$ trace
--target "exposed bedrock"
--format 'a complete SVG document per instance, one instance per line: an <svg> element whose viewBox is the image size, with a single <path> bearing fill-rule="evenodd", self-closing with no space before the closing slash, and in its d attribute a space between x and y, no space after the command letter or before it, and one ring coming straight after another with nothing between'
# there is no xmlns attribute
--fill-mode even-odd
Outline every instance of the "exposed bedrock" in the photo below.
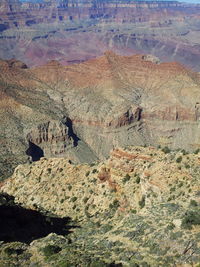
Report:
<svg viewBox="0 0 200 267"><path fill-rule="evenodd" d="M1 92L0 111L1 132L0 139L2 145L0 149L2 176L19 164L27 161L28 155L32 157L33 162L43 156L48 157L66 157L73 162L90 162L107 157L111 149L118 147L124 147L132 145L155 145L168 146L172 148L183 148L191 151L200 147L200 120L200 76L177 63L160 63L158 59L150 55L120 56L107 51L104 56L82 63L69 66L63 66L55 61L50 62L44 66L28 69L22 64L6 61L0 61L0 77Z"/></svg>
<svg viewBox="0 0 200 267"><path fill-rule="evenodd" d="M112 36L112 40L108 38L107 42L112 42L113 46L120 50L123 46L125 48L124 51L132 51L130 50L140 51L140 53L148 53L158 57L163 61L176 61L186 65L195 70L200 71L199 61L200 59L200 45L196 43L191 34L188 34L190 30L189 29L190 26L185 26L189 31L185 35L187 42L183 41L180 37L182 32L177 32L172 28L176 26L171 27L171 31L173 32L171 37L166 31L165 36L161 34L162 27L157 29L157 33L151 34L147 33L139 34L127 34L123 33ZM194 35L196 32L194 30Z"/></svg>
<svg viewBox="0 0 200 267"><path fill-rule="evenodd" d="M97 19L101 18L125 21L134 22L139 22L146 21L155 16L155 14L151 15L151 10L162 12L164 16L166 12L170 14L174 12L174 8L177 13L184 8L184 4L173 1L151 2L145 2L136 1L132 3L125 1L122 3L114 1L115 2L110 1L102 3L95 1L68 1L64 5L62 1L50 1L42 3L22 3L17 0L1 0L0 7L1 21L10 27L16 27L25 25L30 26L35 24L44 23L75 21L82 19ZM191 12L194 8L190 6Z"/></svg>
<svg viewBox="0 0 200 267"><path fill-rule="evenodd" d="M69 131L67 126L60 122L56 121L52 121L50 122L44 123L39 125L35 128L34 128L29 132L27 136L27 139L31 145L30 143L34 144L42 149L45 156L51 156L51 157L65 153L67 149L72 148L74 145L74 141L70 135L69 136ZM31 146L30 144L30 150L31 150ZM29 153L29 151L26 152ZM31 155L31 151L30 152Z"/></svg>
<svg viewBox="0 0 200 267"><path fill-rule="evenodd" d="M197 71L200 71L200 67L199 63L200 57L200 41L199 22L200 6L187 4L171 1L160 1L154 2L136 1L132 2L128 1L114 1L116 2L108 1L90 1L86 3L85 1L68 1L64 4L62 0L59 7L53 2L49 1L42 4L40 3L21 3L17 1L4 0L0 5L0 58L9 59L14 57L26 63L29 67L42 65L46 63L50 60L57 60L66 65L74 63L79 63L102 55L107 49L123 55L130 55L136 53L152 54L159 57L163 62L168 61L177 61L187 65Z"/></svg>

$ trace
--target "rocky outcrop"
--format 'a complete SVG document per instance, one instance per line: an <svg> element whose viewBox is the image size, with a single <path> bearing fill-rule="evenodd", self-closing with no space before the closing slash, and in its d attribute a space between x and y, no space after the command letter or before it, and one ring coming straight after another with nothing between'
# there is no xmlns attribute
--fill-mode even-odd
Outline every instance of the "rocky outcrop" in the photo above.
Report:
<svg viewBox="0 0 200 267"><path fill-rule="evenodd" d="M33 128L27 135L27 139L29 142L34 144L38 146L42 149L44 154L51 157L58 155L63 154L70 148L71 148L76 145L77 140L73 140L72 136L70 136L69 132L69 128L61 122L59 123L56 121L52 121L50 122L44 123L37 126L37 128Z"/></svg>
<svg viewBox="0 0 200 267"><path fill-rule="evenodd" d="M166 202L170 195L179 194L170 189L171 186L184 181L181 191L186 192L186 184L192 180L190 194L198 203L200 199L195 193L198 188L198 183L197 179L199 171L199 153L184 155L186 151L172 151L164 149L157 149L153 147L127 147L126 149L118 148L114 149L107 160L92 165L84 164L74 165L69 162L67 158L51 159L42 158L38 161L32 164L21 165L16 168L12 177L3 184L1 191L15 197L15 202L20 203L27 208L34 209L38 207L42 210L48 211L62 217L67 215L74 219L78 217L84 221L87 217L87 213L84 206L88 205L88 212L92 215L98 210L101 214L108 209L112 199L116 197L123 208L123 212L135 209L140 213L144 212L139 203L141 196L146 198L145 210L159 202ZM183 201L184 195L176 200ZM123 205L126 198L126 206ZM111 195L113 191L116 195ZM87 197L87 201L83 200ZM153 195L156 194L156 199ZM75 208L72 207L76 204Z"/></svg>
<svg viewBox="0 0 200 267"><path fill-rule="evenodd" d="M0 202L0 214L4 214L3 219L9 217L9 224L5 223L1 225L2 232L1 236L4 241L33 241L25 246L21 243L17 242L4 243L0 244L0 264L5 265L17 262L22 266L33 264L46 267L47 261L50 266L75 265L93 266L92 262L101 266L109 266L112 261L123 267L138 264L154 266L163 266L167 265L174 266L196 265L199 261L199 243L200 215L199 180L200 171L199 164L200 156L198 152L191 154L184 151L171 151L165 148L161 150L151 147L128 147L125 149L117 148L112 151L108 159L97 164L81 164L73 165L66 158L48 159L44 158L32 164L21 165L16 168L12 177L5 182L0 191L13 195L18 208L13 210L9 207L2 211ZM54 214L50 217L44 217L38 211L49 214ZM13 225L15 230L11 236L10 230ZM66 220L66 216L71 217L73 221ZM21 254L17 254L20 248ZM54 232L47 236L50 231ZM45 236L39 239L35 238ZM10 256L11 252L14 256Z"/></svg>

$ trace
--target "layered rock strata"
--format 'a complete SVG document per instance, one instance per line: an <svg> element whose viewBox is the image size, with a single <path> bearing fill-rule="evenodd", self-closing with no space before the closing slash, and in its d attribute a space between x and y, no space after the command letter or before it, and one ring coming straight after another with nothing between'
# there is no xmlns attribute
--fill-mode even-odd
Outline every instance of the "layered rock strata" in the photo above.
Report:
<svg viewBox="0 0 200 267"><path fill-rule="evenodd" d="M6 160L13 163L13 158L18 162L26 160L27 156L25 152L29 149L28 155L35 151L31 144L35 145L41 149L40 156L44 155L49 157L71 155L71 160L75 162L80 161L91 161L104 158L109 155L110 150L118 146L124 147L130 145L155 145L168 146L174 149L181 147L191 151L199 148L199 130L200 78L198 74L189 70L177 63L161 63L149 56L138 55L126 57L120 56L108 51L104 56L87 62L70 66L63 66L54 60L41 67L30 69L25 68L23 63L11 61L1 61L1 107L2 165Z"/></svg>

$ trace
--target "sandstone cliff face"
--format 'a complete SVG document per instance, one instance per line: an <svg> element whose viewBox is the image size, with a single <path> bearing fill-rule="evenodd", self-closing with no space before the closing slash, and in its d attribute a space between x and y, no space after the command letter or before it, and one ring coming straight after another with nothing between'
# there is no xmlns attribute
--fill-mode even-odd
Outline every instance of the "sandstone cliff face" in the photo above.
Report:
<svg viewBox="0 0 200 267"><path fill-rule="evenodd" d="M75 142L70 136L68 127L62 123L58 123L58 121L53 121L38 125L37 128L33 128L27 135L27 139L29 142L34 144L38 146L42 149L44 154L47 156L54 156L65 153L66 150L73 147Z"/></svg>
<svg viewBox="0 0 200 267"><path fill-rule="evenodd" d="M127 57L120 56L108 51L104 56L84 63L64 67L54 60L43 66L31 69L26 69L23 64L7 61L1 61L1 89L2 99L1 103L2 141L2 163L8 155L3 152L5 147L9 152L12 159L17 153L19 160L27 158L26 151L30 156L30 151L34 152L34 145L40 149L40 155L50 156L70 156L72 161L76 162L91 161L107 157L111 149L118 146L123 147L130 145L154 145L169 146L173 148L184 148L188 150L194 150L199 148L199 130L200 78L198 74L191 71L177 63L160 63L150 60L142 55L138 55ZM18 143L19 149L15 150Z"/></svg>

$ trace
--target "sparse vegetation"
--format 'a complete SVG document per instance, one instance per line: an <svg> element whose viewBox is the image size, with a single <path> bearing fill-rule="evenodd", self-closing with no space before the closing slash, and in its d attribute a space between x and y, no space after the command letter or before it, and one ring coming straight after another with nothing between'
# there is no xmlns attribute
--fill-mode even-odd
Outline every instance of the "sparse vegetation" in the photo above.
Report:
<svg viewBox="0 0 200 267"><path fill-rule="evenodd" d="M116 199L112 202L114 203L110 203L109 208L112 209L117 209L120 205L119 201Z"/></svg>
<svg viewBox="0 0 200 267"><path fill-rule="evenodd" d="M92 172L93 174L98 172L98 170L97 169L93 169Z"/></svg>
<svg viewBox="0 0 200 267"><path fill-rule="evenodd" d="M51 173L52 169L50 168L48 168L47 171L49 174Z"/></svg>
<svg viewBox="0 0 200 267"><path fill-rule="evenodd" d="M127 150L125 156L131 156L131 150L133 149L134 160L114 158L108 166L106 160L104 164L95 167L101 171L96 175L92 174L93 168L89 169L87 164L81 172L81 166L75 166L69 171L63 168L64 178L58 172L58 178L52 176L50 180L46 173L47 188L40 187L45 180L45 176L41 176L41 184L35 183L38 191L42 190L43 194L40 196L42 208L50 207L53 214L72 217L77 222L69 223L76 227L66 236L49 236L36 240L35 254L38 248L50 246L60 247L58 250L51 249L46 252L39 250L41 262L56 267L65 266L64 256L67 266L90 266L92 262L106 262L104 266L108 266L112 262L121 263L128 266L137 263L137 266L147 266L144 260L149 259L148 264L154 266L165 266L178 262L182 263L185 254L181 256L179 252L179 244L186 248L190 240L195 249L200 239L198 228L200 224L198 201L198 184L199 170L197 158L193 153L184 157L180 151L167 155L159 151L155 154L155 148L142 148L138 147ZM34 209L40 210L38 197L33 194L26 199L30 205L37 204ZM13 250L10 256L3 251L1 255L1 244L0 249L0 257L21 259L24 254L19 255ZM186 263L195 261L198 253L194 249L194 255ZM176 158L181 155L183 164L176 164ZM184 166L190 162L190 169L186 170ZM34 175L26 178L34 182ZM177 171L180 165L182 166L183 172ZM71 179L70 174L73 170L72 178L76 176L76 180ZM27 190L27 180L22 179L25 184ZM48 182L56 185L51 188ZM44 205L48 198L48 206ZM20 183L20 189L25 185ZM62 165L58 164L58 171ZM195 165L196 172L192 171ZM87 172L89 178L85 179ZM31 202L34 195L35 201ZM52 163L52 174L54 172ZM41 246L37 244L43 242ZM71 240L69 244L67 239Z"/></svg>
<svg viewBox="0 0 200 267"><path fill-rule="evenodd" d="M91 171L87 171L85 175L86 177L89 176L90 172Z"/></svg>
<svg viewBox="0 0 200 267"><path fill-rule="evenodd" d="M198 205L198 204L195 200L191 200L190 202L190 206L197 207Z"/></svg>
<svg viewBox="0 0 200 267"><path fill-rule="evenodd" d="M136 181L137 184L141 183L140 182L140 178L141 177L137 176L135 181Z"/></svg>
<svg viewBox="0 0 200 267"><path fill-rule="evenodd" d="M176 160L177 163L180 163L182 160L182 156L179 156Z"/></svg>
<svg viewBox="0 0 200 267"><path fill-rule="evenodd" d="M44 256L49 257L55 254L60 252L62 250L59 246L51 245L47 245L46 247L42 248L42 253L43 251Z"/></svg>
<svg viewBox="0 0 200 267"><path fill-rule="evenodd" d="M74 195L71 199L72 202L75 202L77 199L76 195L75 197Z"/></svg>
<svg viewBox="0 0 200 267"><path fill-rule="evenodd" d="M162 151L166 154L170 153L171 151L166 145L163 149L162 147Z"/></svg>
<svg viewBox="0 0 200 267"><path fill-rule="evenodd" d="M192 229L192 226L195 225L200 225L200 209L198 210L188 210L185 214L182 220L182 227L186 229Z"/></svg>
<svg viewBox="0 0 200 267"><path fill-rule="evenodd" d="M68 185L68 190L71 191L72 187L72 185Z"/></svg>
<svg viewBox="0 0 200 267"><path fill-rule="evenodd" d="M122 179L124 180L122 180L124 184L130 180L131 178L132 177L128 174L126 174L126 176Z"/></svg>
<svg viewBox="0 0 200 267"><path fill-rule="evenodd" d="M197 148L194 152L194 154L198 154L200 151L199 147L198 150Z"/></svg>
<svg viewBox="0 0 200 267"><path fill-rule="evenodd" d="M138 202L140 203L138 203L141 209L144 208L145 204L145 196L142 196L142 199Z"/></svg>

